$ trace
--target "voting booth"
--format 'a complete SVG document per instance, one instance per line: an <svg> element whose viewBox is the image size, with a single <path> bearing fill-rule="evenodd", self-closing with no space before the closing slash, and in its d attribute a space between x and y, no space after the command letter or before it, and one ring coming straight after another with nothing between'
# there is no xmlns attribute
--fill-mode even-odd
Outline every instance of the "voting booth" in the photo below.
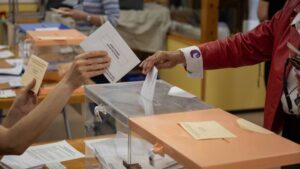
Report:
<svg viewBox="0 0 300 169"><path fill-rule="evenodd" d="M105 166L105 168L123 168L123 161L146 168L186 168L190 169L215 168L225 169L228 168L269 168L281 166L289 164L300 163L300 146L278 135L228 113L220 109L216 109L200 101L194 97L184 97L169 94L170 90L173 86L163 81L158 80L156 85L154 97L153 101L146 100L140 94L143 82L130 82L113 84L85 85L86 103L87 108L85 124L87 137L102 134L108 134L97 131L103 122L110 122L110 124L115 126L117 134L111 138L96 142L92 142L86 143L86 163L87 167L94 166ZM222 139L196 139L179 124L181 122L212 122L212 121L219 124L234 136ZM159 149L163 156L154 153L154 149ZM91 102L96 103L97 107L91 108ZM111 118L114 120L106 120Z"/></svg>

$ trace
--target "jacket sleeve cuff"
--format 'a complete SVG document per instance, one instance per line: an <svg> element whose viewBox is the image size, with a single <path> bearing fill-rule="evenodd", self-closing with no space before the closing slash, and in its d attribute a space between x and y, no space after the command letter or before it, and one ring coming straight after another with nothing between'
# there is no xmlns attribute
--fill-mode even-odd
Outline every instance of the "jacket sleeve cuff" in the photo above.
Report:
<svg viewBox="0 0 300 169"><path fill-rule="evenodd" d="M190 77L194 77L201 78L203 77L203 61L202 54L199 48L200 47L194 46L190 46L192 47L183 48L179 49L184 55L186 62L186 71L188 72L188 76Z"/></svg>

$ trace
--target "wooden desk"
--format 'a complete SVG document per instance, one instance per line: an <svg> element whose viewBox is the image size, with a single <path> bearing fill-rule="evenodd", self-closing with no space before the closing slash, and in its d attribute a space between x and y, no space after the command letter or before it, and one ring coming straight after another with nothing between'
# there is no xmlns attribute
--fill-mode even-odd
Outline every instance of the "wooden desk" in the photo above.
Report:
<svg viewBox="0 0 300 169"><path fill-rule="evenodd" d="M74 91L70 98L68 102L68 104L80 104L84 103L85 99L83 87L80 88ZM4 99L0 99L0 110L5 109L9 109L13 102L15 98L6 98ZM42 87L39 96L38 95L39 102L43 100L48 94L51 90L51 89L46 87ZM18 93L20 89L18 89L17 88L16 93Z"/></svg>
<svg viewBox="0 0 300 169"><path fill-rule="evenodd" d="M48 94L54 86L54 85L63 77L59 76L58 72L54 71L47 71L45 75L43 83L38 97L40 103ZM84 91L83 87L80 88L74 91L70 98L68 102L68 104L80 104L84 103L85 100ZM7 98L5 99L0 99L0 110L7 109L9 109L13 102L15 98ZM16 45L9 49L16 55L14 56L18 58L18 48ZM43 87L45 86L49 86L49 82L47 81L51 81L52 87ZM18 93L20 89L18 89L17 88L16 93ZM89 83L91 83L90 80Z"/></svg>

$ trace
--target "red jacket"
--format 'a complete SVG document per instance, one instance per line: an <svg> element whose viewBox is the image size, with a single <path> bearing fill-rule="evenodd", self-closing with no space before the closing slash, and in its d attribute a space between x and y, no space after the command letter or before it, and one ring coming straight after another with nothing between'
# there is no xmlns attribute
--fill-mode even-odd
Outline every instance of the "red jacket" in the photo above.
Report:
<svg viewBox="0 0 300 169"><path fill-rule="evenodd" d="M204 66L205 69L213 69L234 67L238 67L248 65L253 65L268 60L272 60L272 62L266 96L264 120L264 126L269 129L277 132L280 131L284 118L284 113L281 107L281 98L283 90L283 74L285 61L289 56L289 50L286 45L288 41L293 41L294 46L300 48L300 36L294 27L291 26L291 23L294 18L300 11L300 0L289 0L283 9L279 12L269 21L264 22L250 32L237 34L229 38L210 42L199 46L202 53Z"/></svg>

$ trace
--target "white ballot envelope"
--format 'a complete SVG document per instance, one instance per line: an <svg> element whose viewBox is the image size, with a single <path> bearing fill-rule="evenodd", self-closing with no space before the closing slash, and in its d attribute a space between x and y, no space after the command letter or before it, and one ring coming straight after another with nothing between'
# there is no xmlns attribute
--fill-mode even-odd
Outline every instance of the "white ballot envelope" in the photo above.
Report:
<svg viewBox="0 0 300 169"><path fill-rule="evenodd" d="M153 101L154 93L155 93L156 79L157 79L158 71L156 67L153 67L152 69L147 75L142 87L141 92L140 94L145 98L150 101Z"/></svg>
<svg viewBox="0 0 300 169"><path fill-rule="evenodd" d="M25 72L23 76L21 81L24 86L28 85L34 78L36 81L33 90L34 93L37 94L41 85L49 63L40 58L34 55L31 55Z"/></svg>
<svg viewBox="0 0 300 169"><path fill-rule="evenodd" d="M119 34L115 29L110 23L111 22L106 22L79 45L86 51L97 51L102 50L106 51L111 58L111 63L110 67L106 70L104 74L107 79L112 83L114 83L118 81L138 64L140 61L138 58Z"/></svg>
<svg viewBox="0 0 300 169"><path fill-rule="evenodd" d="M268 134L275 134L271 131L266 129L251 122L241 118L239 118L238 120L237 118L237 123L241 129L247 130L255 133Z"/></svg>

